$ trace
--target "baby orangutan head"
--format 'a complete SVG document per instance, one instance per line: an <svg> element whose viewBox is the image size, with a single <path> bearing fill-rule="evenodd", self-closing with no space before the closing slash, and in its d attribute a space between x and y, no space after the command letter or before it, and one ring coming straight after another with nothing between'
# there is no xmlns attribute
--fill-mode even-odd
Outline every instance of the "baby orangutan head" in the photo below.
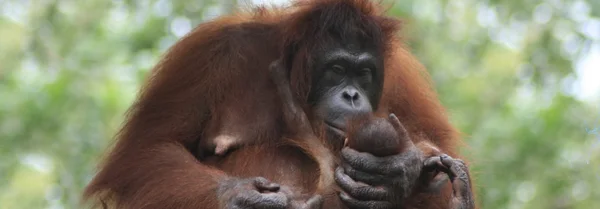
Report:
<svg viewBox="0 0 600 209"><path fill-rule="evenodd" d="M358 151L363 152L367 152L377 156L387 156L396 154L403 150L404 142L401 138L405 138L406 133L398 119L394 114L390 114L389 118L387 119L376 117L372 115L364 115L354 118L350 122L348 136L345 141L345 145Z"/></svg>

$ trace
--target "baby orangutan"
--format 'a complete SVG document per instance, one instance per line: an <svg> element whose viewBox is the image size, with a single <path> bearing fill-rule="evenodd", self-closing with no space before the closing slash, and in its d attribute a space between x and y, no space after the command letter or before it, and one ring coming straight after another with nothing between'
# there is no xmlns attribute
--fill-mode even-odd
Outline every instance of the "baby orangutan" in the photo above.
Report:
<svg viewBox="0 0 600 209"><path fill-rule="evenodd" d="M409 137L406 137L407 132L401 124L398 118L393 113L389 115L389 119L380 118L372 115L364 115L354 118L350 123L348 135L344 143L344 145L361 152L367 152L380 157L398 154L411 143Z"/></svg>
<svg viewBox="0 0 600 209"><path fill-rule="evenodd" d="M471 184L466 164L461 160L453 158L445 154L441 154L438 150L425 141L414 144L409 138L408 133L402 125L397 117L392 112L387 120L383 118L379 118L372 115L362 115L351 120L348 135L343 145L360 152L366 152L379 157L383 157L398 154L402 152L407 148L411 146L418 146L426 159L423 163L423 171L426 172L420 183L427 185L425 191L433 193L438 193L448 180L452 181L454 195L463 199L454 199L452 208L472 208L474 203L469 194Z"/></svg>

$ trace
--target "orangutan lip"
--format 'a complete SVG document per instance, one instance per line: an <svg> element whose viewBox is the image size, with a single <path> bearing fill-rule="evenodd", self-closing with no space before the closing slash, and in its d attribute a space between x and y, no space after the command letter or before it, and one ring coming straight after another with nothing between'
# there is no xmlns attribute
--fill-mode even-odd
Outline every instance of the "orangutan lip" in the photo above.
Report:
<svg viewBox="0 0 600 209"><path fill-rule="evenodd" d="M325 121L325 124L333 131L337 134L341 136L345 136L345 131L341 128L340 128L332 123L327 121Z"/></svg>
<svg viewBox="0 0 600 209"><path fill-rule="evenodd" d="M342 131L344 131L343 128L341 128L333 123L331 122L325 121L325 123L326 125L331 127L332 128Z"/></svg>

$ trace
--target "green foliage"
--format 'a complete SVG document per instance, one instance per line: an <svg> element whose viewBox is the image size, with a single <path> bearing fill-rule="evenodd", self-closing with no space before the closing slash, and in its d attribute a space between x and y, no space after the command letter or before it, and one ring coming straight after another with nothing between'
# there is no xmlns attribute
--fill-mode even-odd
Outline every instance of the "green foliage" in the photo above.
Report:
<svg viewBox="0 0 600 209"><path fill-rule="evenodd" d="M430 71L441 100L448 109L451 120L463 133L467 144L461 152L471 161L480 204L484 208L596 208L600 202L600 136L585 130L600 127L599 97L581 99L574 87L579 75L574 70L578 60L587 54L593 45L600 46L600 0L575 1L557 0L544 2L534 1L500 0L475 1L471 0L408 0L394 3L388 13L406 19L405 37L414 52ZM182 0L116 1L0 0L0 135L0 208L77 208L82 189L94 174L95 167L110 144L138 90L147 73L169 46L191 27L230 9L235 1L186 1Z"/></svg>

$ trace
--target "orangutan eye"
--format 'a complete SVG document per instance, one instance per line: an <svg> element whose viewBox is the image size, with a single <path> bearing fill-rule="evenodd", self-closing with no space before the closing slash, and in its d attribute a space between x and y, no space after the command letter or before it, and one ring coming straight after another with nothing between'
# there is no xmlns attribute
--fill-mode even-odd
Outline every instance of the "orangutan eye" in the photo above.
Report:
<svg viewBox="0 0 600 209"><path fill-rule="evenodd" d="M357 73L361 76L366 76L371 74L371 69L367 68L364 68Z"/></svg>
<svg viewBox="0 0 600 209"><path fill-rule="evenodd" d="M332 68L332 70L334 73L342 75L345 74L346 71L342 66L338 65L334 65Z"/></svg>

